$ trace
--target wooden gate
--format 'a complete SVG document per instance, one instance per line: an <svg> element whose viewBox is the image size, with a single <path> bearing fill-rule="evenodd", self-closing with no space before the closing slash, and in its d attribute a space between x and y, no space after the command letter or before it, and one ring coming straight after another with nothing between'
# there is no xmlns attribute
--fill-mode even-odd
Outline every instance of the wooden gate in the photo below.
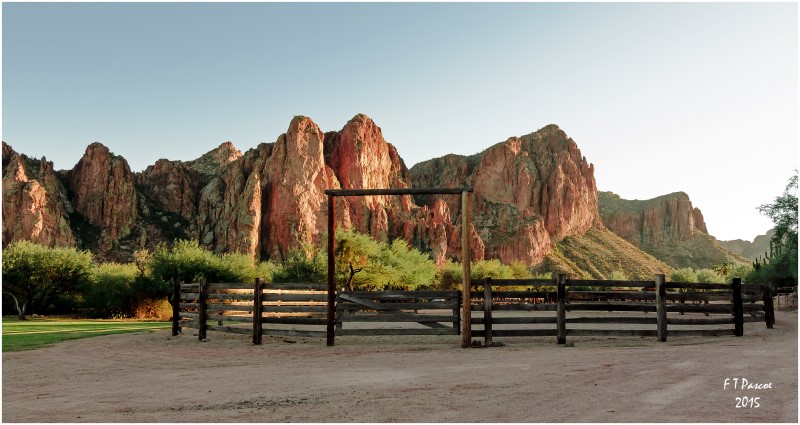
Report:
<svg viewBox="0 0 800 425"><path fill-rule="evenodd" d="M336 336L355 335L367 336L380 335L458 335L460 327L460 291L350 291L338 293L336 309Z"/></svg>

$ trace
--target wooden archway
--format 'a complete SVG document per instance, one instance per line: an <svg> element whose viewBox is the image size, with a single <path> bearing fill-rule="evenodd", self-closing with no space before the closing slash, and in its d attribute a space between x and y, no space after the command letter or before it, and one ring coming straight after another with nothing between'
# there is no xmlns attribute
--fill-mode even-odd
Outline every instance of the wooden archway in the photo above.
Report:
<svg viewBox="0 0 800 425"><path fill-rule="evenodd" d="M335 238L336 234L335 217L335 197L342 196L408 195L429 195L462 194L462 254L463 276L462 280L461 329L462 340L461 345L464 349L469 347L471 342L471 310L470 306L471 298L470 271L471 248L470 239L470 209L469 194L474 189L466 187L464 188L404 188L382 189L331 189L323 191L328 197L328 242L327 246L328 272L327 321L327 346L333 346L335 337L335 300L336 296L335 275Z"/></svg>

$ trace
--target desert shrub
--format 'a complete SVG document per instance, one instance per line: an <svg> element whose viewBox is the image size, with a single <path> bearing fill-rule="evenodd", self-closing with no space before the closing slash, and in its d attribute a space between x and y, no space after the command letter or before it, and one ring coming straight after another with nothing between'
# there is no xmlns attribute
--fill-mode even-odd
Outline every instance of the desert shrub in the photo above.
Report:
<svg viewBox="0 0 800 425"><path fill-rule="evenodd" d="M161 298L159 299L144 299L137 302L137 304L133 307L131 317L138 319L147 319L152 320L167 321L172 318L172 306L166 299Z"/></svg>
<svg viewBox="0 0 800 425"><path fill-rule="evenodd" d="M99 264L92 267L89 280L83 289L84 294L83 307L91 317L100 317L105 318L122 315L127 316L131 313L131 303L133 295L133 284L139 275L139 271L134 263L124 264L109 262Z"/></svg>
<svg viewBox="0 0 800 425"><path fill-rule="evenodd" d="M725 279L712 269L701 269L696 271L696 281L699 283L724 283Z"/></svg>
<svg viewBox="0 0 800 425"><path fill-rule="evenodd" d="M277 266L261 264L259 267L270 270L272 275L271 280L275 282L298 282L321 283L327 282L327 254L311 246L306 246L300 249L291 249L288 253L282 264Z"/></svg>
<svg viewBox="0 0 800 425"><path fill-rule="evenodd" d="M71 248L50 248L27 241L14 241L3 250L2 273L2 291L4 296L12 298L19 317L23 320L28 313L58 313L67 311L79 304L81 298L79 289L89 276L92 263L92 254L87 251L81 251Z"/></svg>
<svg viewBox="0 0 800 425"><path fill-rule="evenodd" d="M373 290L396 289L412 290L433 285L436 274L436 267L428 255L410 247L403 239L397 239L388 244L376 241L369 236L348 230L338 230L337 235L335 258L337 287L352 290Z"/></svg>
<svg viewBox="0 0 800 425"><path fill-rule="evenodd" d="M669 277L669 281L674 282L693 283L697 283L697 275L695 271L691 268L686 268L674 269L671 273Z"/></svg>

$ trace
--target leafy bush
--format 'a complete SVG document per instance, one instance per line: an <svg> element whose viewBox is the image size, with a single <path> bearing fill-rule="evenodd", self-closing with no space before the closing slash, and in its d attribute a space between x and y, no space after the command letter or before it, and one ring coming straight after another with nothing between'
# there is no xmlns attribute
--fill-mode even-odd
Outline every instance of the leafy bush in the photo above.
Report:
<svg viewBox="0 0 800 425"><path fill-rule="evenodd" d="M715 271L711 269L701 269L696 271L696 281L699 283L724 283L725 279L721 276Z"/></svg>
<svg viewBox="0 0 800 425"><path fill-rule="evenodd" d="M373 290L396 289L414 290L419 288L432 286L436 273L435 265L428 255L409 247L405 240L397 239L390 244L375 241L370 236L347 230L338 230L337 235L335 258L337 287L352 290Z"/></svg>
<svg viewBox="0 0 800 425"><path fill-rule="evenodd" d="M17 241L8 245L3 251L2 271L3 283L2 291L13 299L19 317L24 320L27 313L63 312L79 302L78 290L88 277L92 262L92 254L87 251L81 251L71 248L50 248L27 241Z"/></svg>
<svg viewBox="0 0 800 425"><path fill-rule="evenodd" d="M673 282L692 283L697 283L697 274L695 270L687 267L687 268L674 269L670 275L669 281Z"/></svg>
<svg viewBox="0 0 800 425"><path fill-rule="evenodd" d="M139 271L134 263L122 264L110 262L97 265L92 268L89 281L84 288L84 294L83 307L87 309L89 316L107 318L115 315L129 316L133 293L132 288L133 284L139 275Z"/></svg>

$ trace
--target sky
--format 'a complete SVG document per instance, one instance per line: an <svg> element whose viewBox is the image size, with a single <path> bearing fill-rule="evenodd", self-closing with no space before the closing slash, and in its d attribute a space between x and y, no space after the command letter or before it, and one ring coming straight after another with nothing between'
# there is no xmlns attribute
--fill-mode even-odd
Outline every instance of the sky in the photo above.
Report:
<svg viewBox="0 0 800 425"><path fill-rule="evenodd" d="M20 153L52 160L56 169L72 169L90 143L100 142L127 159L133 171L141 171L159 159L191 160L229 140L243 152L264 142L274 142L296 114L308 116L325 131L340 130L352 116L363 112L376 122L408 166L450 153L471 155L503 141L555 123L571 137L594 167L598 190L611 191L627 199L648 199L680 190L703 212L709 233L721 240L755 238L773 226L756 208L779 197L798 164L798 4L790 3L346 3L2 3L2 139Z"/></svg>

